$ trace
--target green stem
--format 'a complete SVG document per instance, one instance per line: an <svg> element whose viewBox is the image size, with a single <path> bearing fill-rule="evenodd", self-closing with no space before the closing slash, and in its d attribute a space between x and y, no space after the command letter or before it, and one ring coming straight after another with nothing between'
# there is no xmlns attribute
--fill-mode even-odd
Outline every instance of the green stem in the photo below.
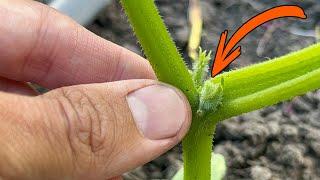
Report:
<svg viewBox="0 0 320 180"><path fill-rule="evenodd" d="M193 109L197 108L198 102L197 92L192 79L192 78L185 64L163 22L155 5L153 0L121 0L121 2L129 19L135 33L141 45L157 76L160 81L170 84L181 89L188 99Z"/></svg>
<svg viewBox="0 0 320 180"><path fill-rule="evenodd" d="M182 59L161 18L153 0L121 0L122 6L123 6L135 33L148 59L156 73L157 76L160 81L165 82L181 89L188 99L194 115L195 115L198 108L198 94L195 85L189 72ZM191 129L183 142L184 146L184 163L186 167L184 177L186 180L195 178L192 177L199 177L200 180L210 177L210 170L212 138L212 132L202 133L199 130L202 120L203 119L193 118Z"/></svg>
<svg viewBox="0 0 320 180"><path fill-rule="evenodd" d="M211 176L211 157L213 146L212 142L213 140L213 133L215 129L215 126L208 127L208 124L205 123L205 119L200 118L199 121L204 123L199 123L191 127L189 132L183 141L183 148L184 170L184 180L209 180Z"/></svg>
<svg viewBox="0 0 320 180"><path fill-rule="evenodd" d="M224 78L224 96L221 107L215 112L208 116L213 124L230 117L255 110L278 103L320 88L320 44L316 44L314 45L299 51L265 62L222 74L212 80L215 82L219 82L222 77Z"/></svg>

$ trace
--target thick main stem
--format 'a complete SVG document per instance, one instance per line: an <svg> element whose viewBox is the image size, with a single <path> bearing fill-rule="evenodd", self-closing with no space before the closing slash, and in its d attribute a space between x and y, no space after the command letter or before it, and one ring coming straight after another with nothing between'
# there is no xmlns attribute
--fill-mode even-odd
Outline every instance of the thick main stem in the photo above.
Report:
<svg viewBox="0 0 320 180"><path fill-rule="evenodd" d="M208 128L208 124L205 123L205 119L198 117L194 117L194 119L197 119L197 123L192 126L188 134L183 141L183 145L184 173L184 180L192 180L196 179L201 180L209 180L211 176L211 161L213 134L216 126Z"/></svg>
<svg viewBox="0 0 320 180"><path fill-rule="evenodd" d="M120 0L123 6L133 28L135 33L138 38L140 43L143 48L145 53L157 75L159 80L175 86L182 90L187 97L192 108L194 116L197 114L196 112L198 108L198 93L190 74L175 46L163 22L153 1L151 0ZM194 117L192 122L191 129L183 142L185 171L184 179L192 179L207 180L210 176L210 166L212 143L212 132L202 123L204 119L201 119ZM202 130L207 129L205 134Z"/></svg>
<svg viewBox="0 0 320 180"><path fill-rule="evenodd" d="M192 108L192 109L196 109L198 105L197 91L195 87L190 74L169 33L159 14L156 6L153 0L120 0L128 17L135 33L141 45L159 80L179 88L187 97Z"/></svg>

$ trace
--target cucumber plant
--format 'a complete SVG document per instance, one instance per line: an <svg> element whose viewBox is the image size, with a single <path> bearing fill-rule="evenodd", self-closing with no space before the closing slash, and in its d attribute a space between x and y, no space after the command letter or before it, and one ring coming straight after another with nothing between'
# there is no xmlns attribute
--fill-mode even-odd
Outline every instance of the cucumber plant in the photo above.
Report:
<svg viewBox="0 0 320 180"><path fill-rule="evenodd" d="M207 180L215 177L215 174L211 174L211 166L212 142L215 128L217 123L228 118L275 104L316 89L320 88L320 44L316 44L302 50L271 60L240 69L220 74L214 78L207 78L208 65L210 58L210 53L201 50L198 59L194 64L192 72L189 71L184 62L168 32L160 16L157 8L153 0L120 0L135 33L139 41L159 80L170 84L182 90L187 97L192 109L192 123L189 131L182 143L183 147L184 171L183 178L186 180Z"/></svg>

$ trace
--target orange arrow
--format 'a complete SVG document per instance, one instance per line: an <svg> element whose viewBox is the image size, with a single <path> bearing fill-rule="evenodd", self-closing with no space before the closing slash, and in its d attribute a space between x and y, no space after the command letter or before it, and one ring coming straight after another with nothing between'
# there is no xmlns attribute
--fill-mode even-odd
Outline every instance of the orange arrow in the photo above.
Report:
<svg viewBox="0 0 320 180"><path fill-rule="evenodd" d="M226 44L228 33L227 29L222 33L220 38L215 57L214 64L212 68L212 78L218 74L222 71L234 60L241 55L241 46L239 46L234 50L233 50L237 43L241 41L244 37L256 28L265 23L279 18L288 17L294 17L303 19L307 18L304 11L301 7L294 5L285 5L281 6L278 6L265 11L257 15L249 20L240 27L234 34Z"/></svg>

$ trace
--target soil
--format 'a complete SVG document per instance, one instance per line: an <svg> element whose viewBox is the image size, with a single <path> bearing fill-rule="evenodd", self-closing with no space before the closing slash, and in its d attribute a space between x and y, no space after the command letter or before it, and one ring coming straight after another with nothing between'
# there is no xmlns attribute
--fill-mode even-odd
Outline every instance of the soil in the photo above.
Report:
<svg viewBox="0 0 320 180"><path fill-rule="evenodd" d="M223 154L227 161L228 171L225 179L307 179L320 179L320 90L280 104L226 120L218 125L214 142L215 146L214 151ZM297 4L304 8L308 16L307 20L303 21L291 18L275 20L260 27L245 38L240 44L242 48L242 54L240 58L230 65L229 69L232 69L263 61L301 49L316 42L316 38L313 32L318 23L320 16L320 1L316 0L284 0L280 2L271 0L256 1L248 0L200 0L203 12L204 28L202 37L201 48L215 51L220 33L227 28L232 33L244 22L260 12L277 5L284 4ZM141 55L142 53L118 1L115 1L102 12L88 29L102 37L125 47ZM172 36L184 57L189 62L186 51L190 28L188 22L188 0L173 1L169 0L158 0L156 2ZM182 165L181 146L179 145L169 152L155 160L125 175L125 179L170 179Z"/></svg>

